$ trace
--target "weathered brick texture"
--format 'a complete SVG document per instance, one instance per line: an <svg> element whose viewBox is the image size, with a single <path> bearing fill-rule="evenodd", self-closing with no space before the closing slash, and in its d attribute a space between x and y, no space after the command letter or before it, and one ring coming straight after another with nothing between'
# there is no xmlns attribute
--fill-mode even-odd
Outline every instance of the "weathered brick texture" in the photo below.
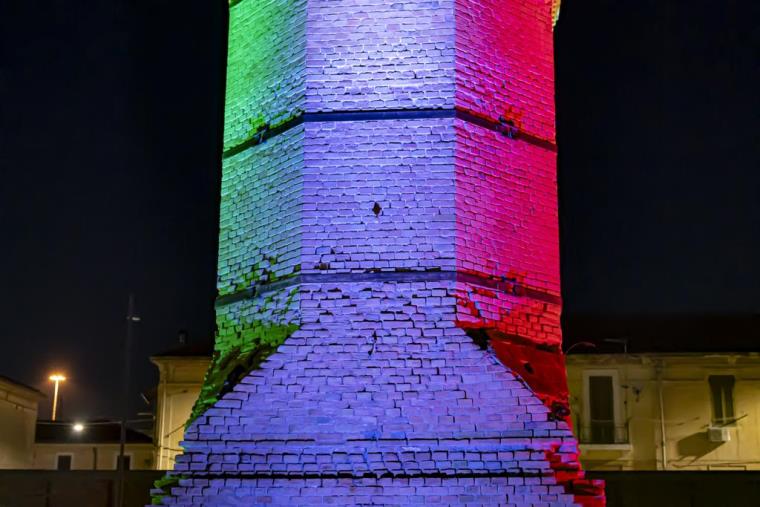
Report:
<svg viewBox="0 0 760 507"><path fill-rule="evenodd" d="M306 17L306 0L242 0L230 7L228 59L225 104L224 150L233 148L251 139L266 125L275 125L294 117L303 110L305 101Z"/></svg>
<svg viewBox="0 0 760 507"><path fill-rule="evenodd" d="M183 478L162 501L169 505L356 505L517 506L604 505L598 485L584 480L577 459L577 446L567 422L565 381L561 348L552 51L551 0L408 0L244 0L232 4L221 213L216 354L174 472Z"/></svg>
<svg viewBox="0 0 760 507"><path fill-rule="evenodd" d="M421 120L351 121L307 124L303 197L304 213L302 268L304 272L318 271L328 273L409 270L455 270L455 193L454 162L455 134L452 119L425 119Z"/></svg>
<svg viewBox="0 0 760 507"><path fill-rule="evenodd" d="M411 0L399 1L377 0L319 0L309 2L307 24L307 110L314 111L441 108L454 106L454 0Z"/></svg>
<svg viewBox="0 0 760 507"><path fill-rule="evenodd" d="M555 127L553 49L551 2L544 0L456 0L456 106L486 117L510 121L522 131L549 140L555 140Z"/></svg>
<svg viewBox="0 0 760 507"><path fill-rule="evenodd" d="M538 290L560 296L556 171L556 152L516 139L511 139L499 133L462 121L457 121L456 182L457 228L457 265L459 269L479 273L489 277L520 277L520 282Z"/></svg>
<svg viewBox="0 0 760 507"><path fill-rule="evenodd" d="M230 294L248 287L255 282L269 282L293 274L300 260L303 214L302 197L303 193L304 127L298 126L267 141L224 160L221 192L220 231L217 278L217 287L220 295Z"/></svg>
<svg viewBox="0 0 760 507"><path fill-rule="evenodd" d="M546 456L565 444L564 460L573 463L574 440L564 421L550 420L549 412L533 393L488 351L481 350L455 323L455 282L344 282L340 283L304 283L299 286L300 328L271 356L193 424L186 433L185 451L174 470L198 477L177 490L176 504L202 502L217 505L232 505L235 495L263 503L266 497L281 505L312 505L324 493L305 494L301 481L313 477L312 485L339 483L334 479L350 477L368 479L354 490L336 488L352 498L335 501L345 505L405 505L401 491L435 505L481 504L496 505L560 504L573 503L556 479ZM244 492L233 493L240 479L253 476Z"/></svg>
<svg viewBox="0 0 760 507"><path fill-rule="evenodd" d="M499 477L482 480L464 477L357 479L342 478L324 479L223 480L195 481L201 484L195 489L212 492L217 499L230 505L289 505L295 507L321 505L367 506L385 505L389 506L410 505L443 506L462 505L474 507L490 507L496 505L508 507L520 507L528 505L556 506L567 505L567 496L559 486L540 485L539 480ZM177 488L183 492L187 487ZM260 488L263 483L267 489Z"/></svg>

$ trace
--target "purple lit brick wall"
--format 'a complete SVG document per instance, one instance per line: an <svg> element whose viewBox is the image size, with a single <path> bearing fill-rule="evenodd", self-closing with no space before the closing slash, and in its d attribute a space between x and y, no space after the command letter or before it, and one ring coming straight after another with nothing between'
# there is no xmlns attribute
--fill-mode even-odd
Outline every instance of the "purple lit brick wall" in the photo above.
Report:
<svg viewBox="0 0 760 507"><path fill-rule="evenodd" d="M415 119L405 120L328 122L308 124L306 134L303 205L304 213L302 271L331 273L408 270L421 271L434 269L451 271L455 269L455 198L454 160L455 138L452 119Z"/></svg>
<svg viewBox="0 0 760 507"><path fill-rule="evenodd" d="M343 505L405 505L422 500L427 505L489 505L572 504L572 497L556 481L546 454L555 451L558 444L574 449L573 436L561 422L548 420L548 411L533 393L489 352L480 349L455 323L454 282L349 282L305 283L300 286L301 327L272 356L194 424L186 434L186 453L178 458L177 472L195 474L174 491L178 494L166 502L201 502L213 505L235 505L235 501L251 504L310 505L323 503L324 496L345 495L330 501Z"/></svg>
<svg viewBox="0 0 760 507"><path fill-rule="evenodd" d="M454 36L455 32L453 0L411 0L399 1L377 0L325 0L309 2L307 18L307 87L306 110L311 111L369 110L453 107L454 103Z"/></svg>

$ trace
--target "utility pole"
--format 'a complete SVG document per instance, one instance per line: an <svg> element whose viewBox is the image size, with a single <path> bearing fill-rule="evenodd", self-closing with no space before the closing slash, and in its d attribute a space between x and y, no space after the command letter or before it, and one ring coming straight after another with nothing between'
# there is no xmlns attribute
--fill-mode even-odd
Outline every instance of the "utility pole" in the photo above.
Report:
<svg viewBox="0 0 760 507"><path fill-rule="evenodd" d="M134 295L130 294L128 299L127 324L123 355L124 360L123 367L123 387L121 406L122 404L122 415L120 427L120 448L118 462L118 472L117 507L123 507L125 495L125 460L126 426L129 413L129 394L131 358L131 352L133 336L133 324L140 321L139 317L135 315L134 302Z"/></svg>
<svg viewBox="0 0 760 507"><path fill-rule="evenodd" d="M661 463L661 470L668 470L667 445L666 427L665 416L665 409L663 397L663 379L664 361L658 361L654 364L657 382L658 396L660 431Z"/></svg>

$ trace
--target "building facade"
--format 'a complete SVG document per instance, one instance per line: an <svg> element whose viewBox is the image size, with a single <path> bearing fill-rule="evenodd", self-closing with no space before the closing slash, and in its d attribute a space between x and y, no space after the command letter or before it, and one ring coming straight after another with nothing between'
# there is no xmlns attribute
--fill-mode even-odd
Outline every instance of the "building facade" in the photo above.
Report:
<svg viewBox="0 0 760 507"><path fill-rule="evenodd" d="M581 460L588 470L760 470L760 353L699 353L572 354L566 357L574 427L582 448Z"/></svg>
<svg viewBox="0 0 760 507"><path fill-rule="evenodd" d="M0 469L25 469L34 467L33 455L35 432L35 424L37 419L39 402L44 399L45 395L33 388L6 377L0 375Z"/></svg>
<svg viewBox="0 0 760 507"><path fill-rule="evenodd" d="M78 423L67 421L38 421L36 427L35 444L31 455L33 468L39 470L117 470L120 453L120 422L88 421ZM129 428L126 435L125 458L125 468L131 470L149 470L154 468L154 450L151 437Z"/></svg>
<svg viewBox="0 0 760 507"><path fill-rule="evenodd" d="M157 470L170 470L174 468L176 456L182 452L181 444L186 424L190 418L194 404L199 397L205 374L209 367L213 346L209 345L183 346L164 353L152 356L150 360L159 370L159 383L157 389L154 434L155 456L154 462Z"/></svg>

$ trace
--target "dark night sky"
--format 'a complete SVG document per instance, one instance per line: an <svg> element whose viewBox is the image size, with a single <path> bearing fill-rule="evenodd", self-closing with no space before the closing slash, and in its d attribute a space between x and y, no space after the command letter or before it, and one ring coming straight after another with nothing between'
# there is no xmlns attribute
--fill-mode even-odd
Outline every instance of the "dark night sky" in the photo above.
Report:
<svg viewBox="0 0 760 507"><path fill-rule="evenodd" d="M180 327L198 341L212 335L225 35L225 2L216 1L86 1L0 2L0 226L3 232L0 254L0 373L47 390L46 374L58 367L71 376L64 388L64 416L116 416L127 293L134 291L143 322L139 325L133 359L135 384L131 405L145 411L136 393L157 381L147 356L174 346ZM564 307L567 314L758 314L760 310L760 179L756 122L757 111L758 9L755 2L565 0L556 35Z"/></svg>

